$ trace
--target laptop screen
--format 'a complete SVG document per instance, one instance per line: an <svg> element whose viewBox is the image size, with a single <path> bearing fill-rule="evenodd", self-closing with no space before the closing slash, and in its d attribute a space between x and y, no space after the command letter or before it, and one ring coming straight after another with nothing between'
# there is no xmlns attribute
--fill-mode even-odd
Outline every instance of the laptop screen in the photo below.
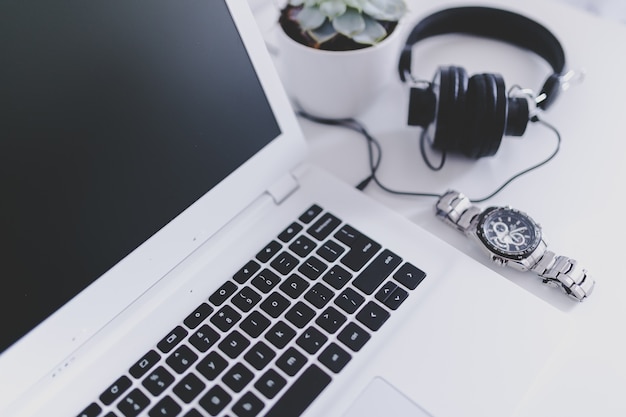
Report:
<svg viewBox="0 0 626 417"><path fill-rule="evenodd" d="M76 0L60 2L36 1L2 2L0 6L0 187L2 194L0 209L0 315L3 329L0 333L0 353L89 285L281 133L225 4L221 1L184 1L184 7L172 0L105 0L84 2Z"/></svg>

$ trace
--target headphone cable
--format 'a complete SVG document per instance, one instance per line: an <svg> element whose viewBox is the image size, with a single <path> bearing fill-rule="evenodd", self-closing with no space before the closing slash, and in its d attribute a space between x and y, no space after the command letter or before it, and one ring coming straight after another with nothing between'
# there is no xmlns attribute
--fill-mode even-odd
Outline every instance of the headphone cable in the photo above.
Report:
<svg viewBox="0 0 626 417"><path fill-rule="evenodd" d="M379 141L373 137L362 123L353 118L345 118L337 119L325 118L312 115L302 110L297 110L296 114L303 118L316 123L346 128L361 134L366 140L368 147L368 156L370 172L369 176L357 184L356 188L362 191L372 182L384 191L396 195L439 198L442 194L434 193L396 190L389 187L382 183L376 175L382 161L382 148ZM474 203L480 203L492 198L508 186L517 179L543 166L555 158L560 149L561 141L561 135L556 127L549 123L541 119L537 115L533 115L529 121L540 124L547 128L555 134L557 140L557 144L553 152L546 158L540 162L529 167L513 175L491 193L484 197L470 200ZM421 134L420 144L422 155L430 169L437 171L441 169L445 161L445 152L443 153L441 162L438 167L434 167L427 159L425 155L424 144L423 145L425 129Z"/></svg>

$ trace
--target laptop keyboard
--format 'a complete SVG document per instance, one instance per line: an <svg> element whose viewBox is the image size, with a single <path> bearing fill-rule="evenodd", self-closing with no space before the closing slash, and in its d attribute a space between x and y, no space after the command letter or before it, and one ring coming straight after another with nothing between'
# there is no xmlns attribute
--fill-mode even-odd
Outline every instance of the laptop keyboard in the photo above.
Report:
<svg viewBox="0 0 626 417"><path fill-rule="evenodd" d="M130 417L141 416L160 417L235 416L242 417L265 416L299 416L375 334L425 277L425 273L317 205L313 205L283 231L184 319L82 412L78 417Z"/></svg>

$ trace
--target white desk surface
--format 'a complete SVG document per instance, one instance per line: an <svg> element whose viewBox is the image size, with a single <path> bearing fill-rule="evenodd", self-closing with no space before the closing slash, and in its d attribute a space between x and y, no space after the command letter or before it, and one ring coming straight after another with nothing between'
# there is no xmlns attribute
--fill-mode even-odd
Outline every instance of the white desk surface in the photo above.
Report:
<svg viewBox="0 0 626 417"><path fill-rule="evenodd" d="M543 226L550 247L557 253L575 258L593 274L597 284L593 295L583 303L575 303L557 290L545 286L530 273L521 273L491 265L471 241L436 219L433 213L434 199L394 196L370 185L366 193L466 253L477 258L526 291L561 310L574 322L569 338L555 355L514 416L520 417L557 416L626 416L626 307L626 280L622 271L626 233L624 186L626 175L626 140L624 132L626 81L626 26L596 17L558 2L540 1L495 1L476 3L461 1L407 0L411 11L404 29L408 30L423 16L441 8L466 4L491 5L519 12L533 18L548 27L564 45L568 69L585 69L585 81L563 93L543 119L557 127L562 135L561 152L548 165L516 181L498 195L481 205L511 205L528 212ZM407 126L408 88L393 76L388 88L366 112L357 117L382 144L384 152L379 174L382 181L394 189L436 192L454 188L472 197L481 197L489 193L511 175L541 160L553 150L556 142L553 133L536 124L530 125L522 138L505 138L496 157L473 161L450 157L442 172L432 172L424 164L419 153L419 129ZM498 42L459 36L448 36L425 41L414 48L412 69L424 79L431 79L438 65L461 65L471 74L479 72L497 72L503 75L508 89L512 84L538 89L550 70L545 62L531 53ZM321 126L304 120L300 123L312 149L311 160L347 182L355 184L369 174L365 141L359 134L341 128ZM259 22L271 42L274 10L272 1L251 0Z"/></svg>

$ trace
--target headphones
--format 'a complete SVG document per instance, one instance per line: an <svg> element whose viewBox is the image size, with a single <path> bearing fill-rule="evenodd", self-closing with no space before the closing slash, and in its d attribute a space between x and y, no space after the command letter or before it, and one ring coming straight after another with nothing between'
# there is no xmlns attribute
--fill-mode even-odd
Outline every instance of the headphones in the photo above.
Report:
<svg viewBox="0 0 626 417"><path fill-rule="evenodd" d="M524 94L507 94L502 76L494 73L477 74L469 77L463 68L457 66L439 67L432 82L410 87L408 125L421 126L432 142L432 147L444 152L460 153L472 158L491 156L497 152L503 136L523 136L530 118L529 96ZM413 80L410 67L413 46L418 42L429 37L451 33L466 34L495 39L532 51L549 63L553 71L544 82L539 94L533 97L537 109L545 110L552 105L561 90L565 61L565 54L559 41L548 29L533 20L509 11L485 7L460 7L442 10L426 17L415 26L409 35L400 56L398 68L400 79L404 82Z"/></svg>

